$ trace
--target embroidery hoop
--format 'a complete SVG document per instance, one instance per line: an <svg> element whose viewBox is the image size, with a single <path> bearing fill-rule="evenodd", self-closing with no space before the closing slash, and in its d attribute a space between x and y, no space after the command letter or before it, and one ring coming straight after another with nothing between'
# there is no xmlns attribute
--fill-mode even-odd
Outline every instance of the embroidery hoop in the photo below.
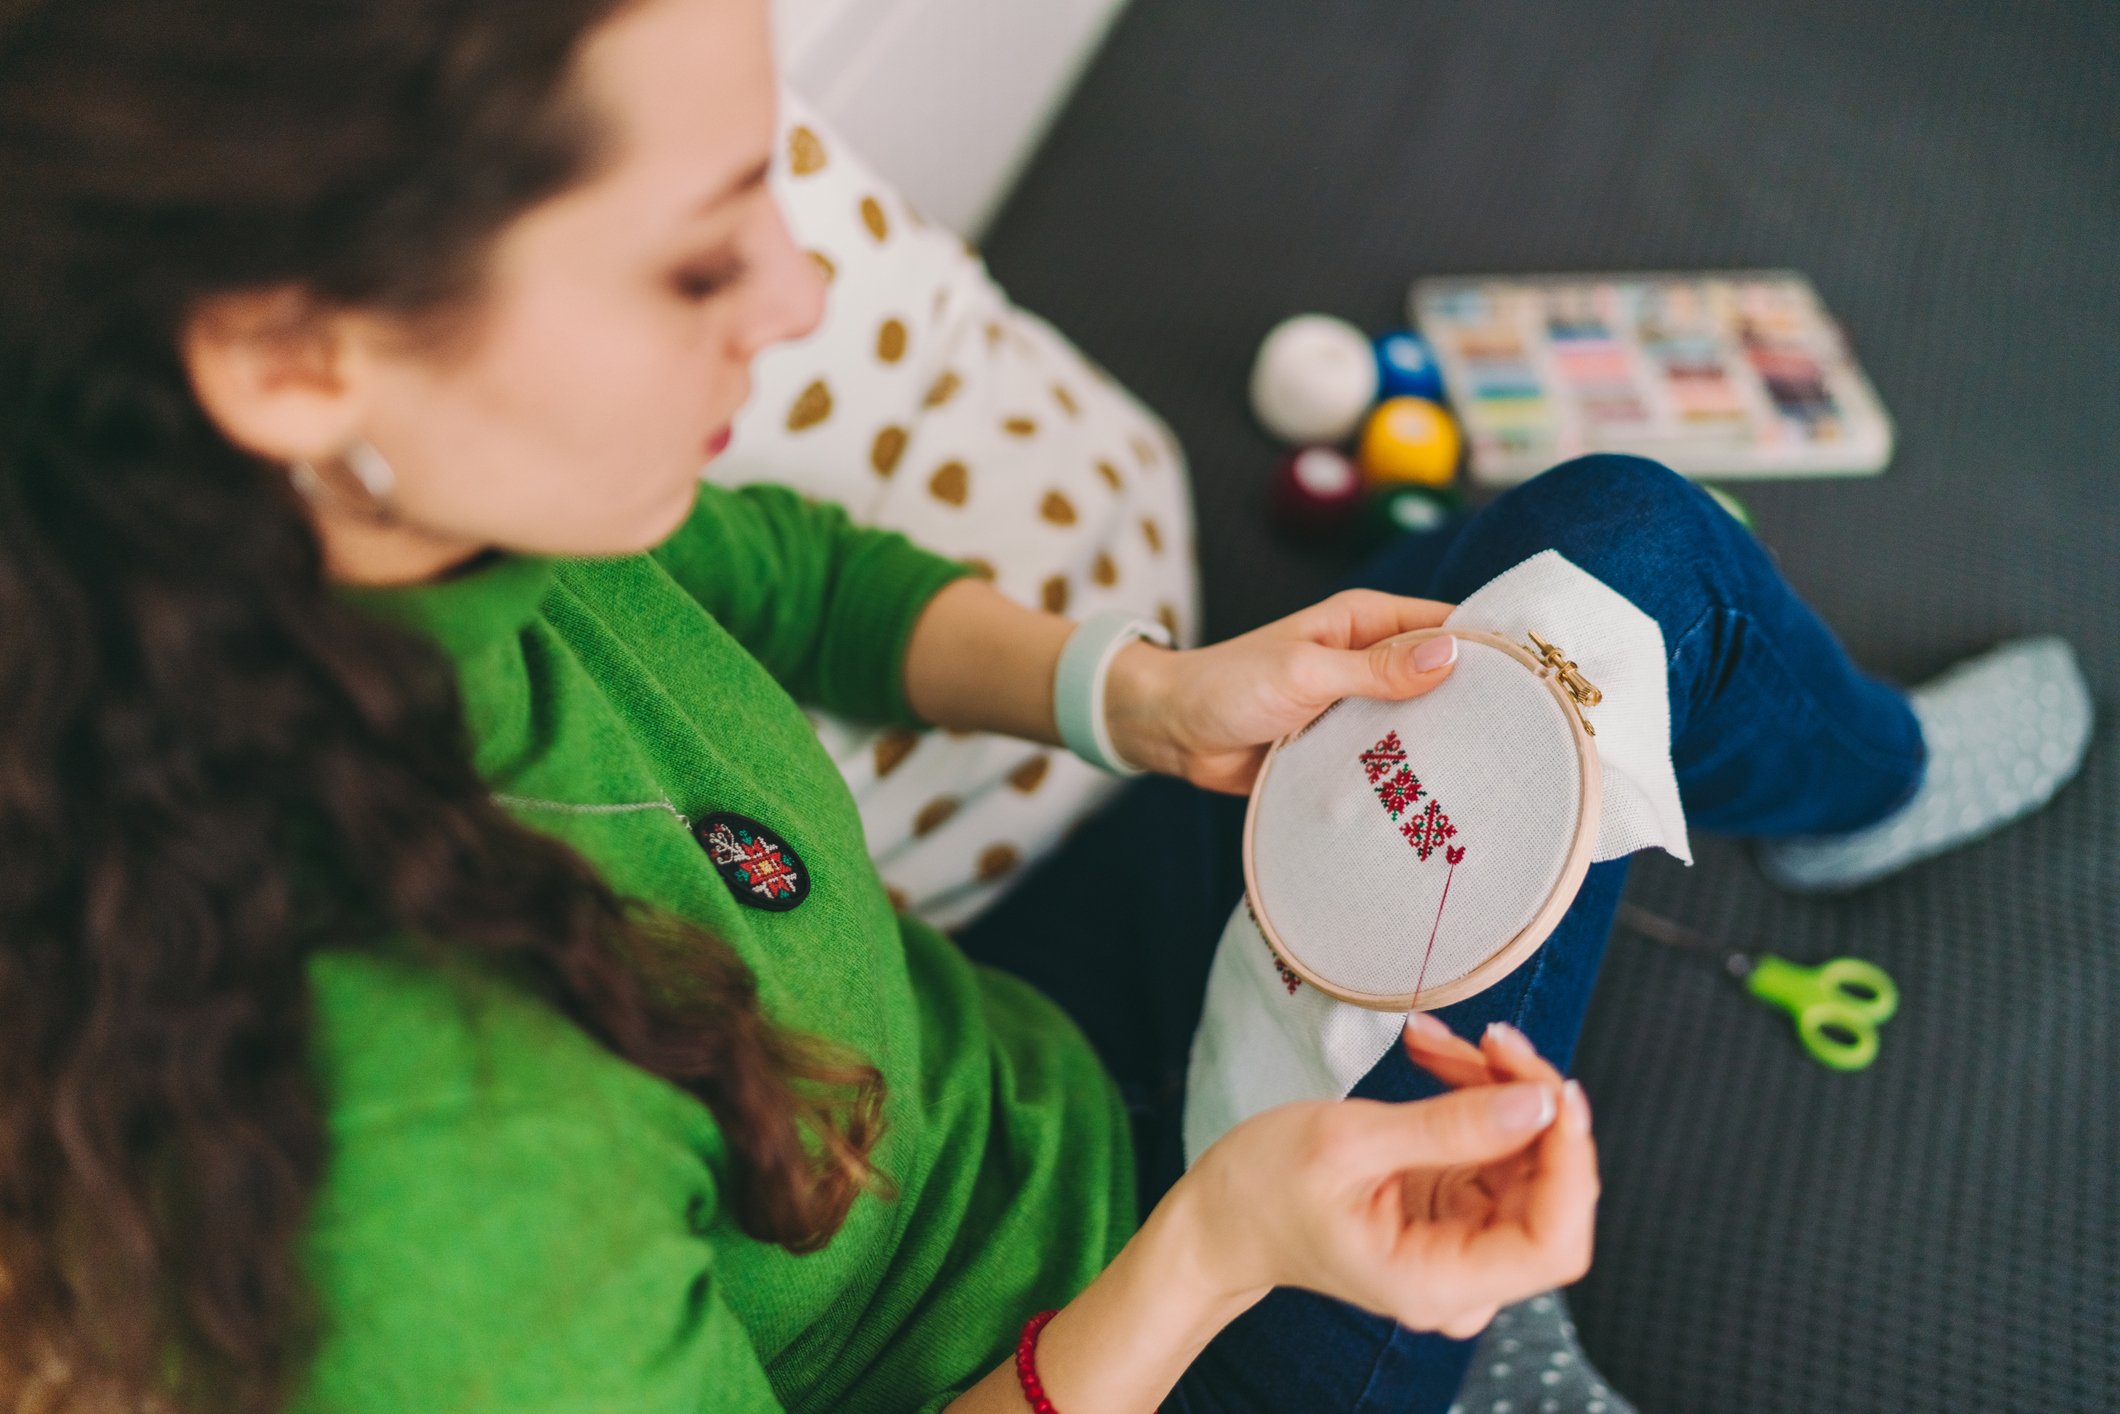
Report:
<svg viewBox="0 0 2120 1414"><path fill-rule="evenodd" d="M1580 888L1590 862L1601 815L1601 763L1581 709L1596 702L1595 692L1581 698L1565 683L1568 678L1589 687L1551 644L1543 659L1527 646L1491 633L1436 628L1399 635L1398 640L1417 641L1449 632L1459 640L1461 654L1470 646L1498 651L1535 676L1557 702L1572 746L1580 783L1572 835L1556 881L1528 923L1469 971L1410 993L1365 990L1336 982L1322 974L1283 939L1263 901L1255 843L1262 796L1274 766L1289 745L1325 720L1341 703L1328 707L1309 723L1276 742L1259 768L1247 805L1242 842L1245 899L1254 922L1277 959L1294 976L1326 996L1367 1009L1394 1013L1437 1009L1490 987L1523 963L1556 926ZM1402 705L1417 713L1422 699L1412 699ZM1411 939L1408 946L1419 948L1420 939ZM1436 692L1448 692L1449 679Z"/></svg>

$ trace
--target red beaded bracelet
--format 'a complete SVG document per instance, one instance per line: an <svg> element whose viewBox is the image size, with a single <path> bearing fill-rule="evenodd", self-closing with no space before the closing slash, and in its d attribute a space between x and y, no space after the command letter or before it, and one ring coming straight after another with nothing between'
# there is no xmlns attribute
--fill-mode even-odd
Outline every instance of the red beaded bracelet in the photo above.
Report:
<svg viewBox="0 0 2120 1414"><path fill-rule="evenodd" d="M1055 1407L1045 1394L1036 1372L1034 1354L1039 1334L1047 1323L1057 1314L1057 1310L1045 1310L1034 1315L1026 1321L1019 1339L1015 1359L1020 1387L1034 1414L1059 1414Z"/></svg>

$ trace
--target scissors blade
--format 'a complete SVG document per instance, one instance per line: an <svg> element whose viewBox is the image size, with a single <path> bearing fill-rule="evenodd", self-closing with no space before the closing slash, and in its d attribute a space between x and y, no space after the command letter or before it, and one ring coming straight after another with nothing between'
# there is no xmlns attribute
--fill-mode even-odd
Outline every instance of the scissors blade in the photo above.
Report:
<svg viewBox="0 0 2120 1414"><path fill-rule="evenodd" d="M1618 912L1619 921L1637 933L1651 940L1671 945L1722 953L1725 971L1742 982L1751 975L1755 964L1750 956L1669 919L1627 902L1621 902Z"/></svg>
<svg viewBox="0 0 2120 1414"><path fill-rule="evenodd" d="M1669 944L1713 949L1716 945L1708 938L1674 921L1625 901L1619 905L1618 916L1620 921L1634 931L1653 940Z"/></svg>

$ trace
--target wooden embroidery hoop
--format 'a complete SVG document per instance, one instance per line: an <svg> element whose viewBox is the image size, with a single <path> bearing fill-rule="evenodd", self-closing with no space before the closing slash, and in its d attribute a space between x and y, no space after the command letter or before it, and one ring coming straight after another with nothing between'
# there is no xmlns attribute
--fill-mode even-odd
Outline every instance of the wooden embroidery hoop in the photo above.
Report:
<svg viewBox="0 0 2120 1414"><path fill-rule="evenodd" d="M1367 1009L1394 1013L1438 1009L1492 986L1519 966L1553 930L1577 893L1588 870L1601 816L1601 765L1582 708L1596 704L1599 695L1553 645L1541 643L1545 654L1491 633L1435 628L1398 635L1393 641L1415 641L1450 633L1462 643L1475 642L1501 651L1538 677L1559 703L1573 742L1580 775L1580 789L1572 842L1552 890L1531 921L1488 958L1468 973L1414 993L1381 993L1352 989L1329 981L1299 959L1277 933L1262 902L1255 863L1256 824L1263 787L1281 749L1324 719L1333 707L1275 743L1260 766L1248 800L1243 831L1242 858L1247 904L1253 919L1275 955L1290 972L1325 995Z"/></svg>

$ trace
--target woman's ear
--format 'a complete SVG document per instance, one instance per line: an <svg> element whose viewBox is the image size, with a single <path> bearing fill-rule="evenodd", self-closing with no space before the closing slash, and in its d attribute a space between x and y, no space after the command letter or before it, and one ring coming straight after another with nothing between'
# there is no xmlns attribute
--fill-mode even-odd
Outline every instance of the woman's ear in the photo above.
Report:
<svg viewBox="0 0 2120 1414"><path fill-rule="evenodd" d="M367 390L367 358L348 317L321 312L301 291L288 287L217 295L194 308L179 336L180 353L197 400L229 441L251 453L282 463L317 460L337 453L358 438Z"/></svg>

